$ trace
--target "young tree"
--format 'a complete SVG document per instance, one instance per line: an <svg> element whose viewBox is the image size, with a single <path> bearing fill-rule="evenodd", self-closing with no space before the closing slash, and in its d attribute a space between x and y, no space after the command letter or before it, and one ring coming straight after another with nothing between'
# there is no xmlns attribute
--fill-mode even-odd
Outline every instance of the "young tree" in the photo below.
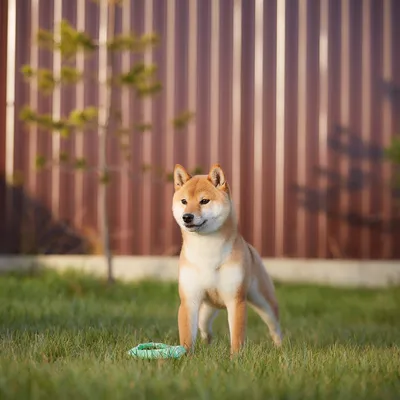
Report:
<svg viewBox="0 0 400 400"><path fill-rule="evenodd" d="M75 68L75 59L78 52L84 52L90 55L98 51L99 62L108 66L99 71L98 83L91 81L91 85L97 84L102 94L98 104L81 109L76 109L56 120L47 114L41 114L29 107L23 108L19 117L28 124L35 124L39 127L60 136L64 140L68 140L79 131L87 129L96 129L99 134L99 165L88 165L86 158L75 158L69 154L63 152L51 160L38 153L36 160L36 167L41 169L54 167L78 171L97 173L99 185L98 214L100 225L102 246L107 263L108 281L113 282L112 254L110 244L109 221L107 209L107 185L111 178L111 172L121 170L123 165L109 166L106 156L106 144L108 135L116 135L119 139L124 160L128 162L130 150L124 139L136 131L150 131L152 127L150 121L136 121L130 126L123 126L120 116L121 112L111 104L112 92L116 87L129 87L141 98L154 95L163 88L156 76L157 67L153 64L146 64L142 61L131 64L129 69L118 74L115 70L115 54L122 51L141 53L158 44L158 36L152 32L139 36L133 33L115 36L115 8L118 2L103 0L99 3L100 11L99 38L98 41L86 33L75 29L68 21L62 21L54 33L40 28L37 35L38 46L51 52L60 52L62 64L59 76L55 76L52 70L42 68L35 70L28 64L23 67L22 72L27 80L36 79L39 92L51 94L62 85L73 85L84 79L90 80L90 74ZM191 112L186 111L171 121L177 129L185 126L194 117Z"/></svg>

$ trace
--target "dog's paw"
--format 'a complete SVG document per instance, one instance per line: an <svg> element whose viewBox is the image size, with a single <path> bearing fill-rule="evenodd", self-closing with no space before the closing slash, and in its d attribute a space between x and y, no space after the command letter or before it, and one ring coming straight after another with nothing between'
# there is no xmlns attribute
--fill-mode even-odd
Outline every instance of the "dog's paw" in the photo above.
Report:
<svg viewBox="0 0 400 400"><path fill-rule="evenodd" d="M209 345L212 343L213 338L212 334L201 332L201 338L203 342Z"/></svg>
<svg viewBox="0 0 400 400"><path fill-rule="evenodd" d="M276 347L281 347L283 339L283 338L282 334L275 334L271 336L273 337L272 338L274 343Z"/></svg>

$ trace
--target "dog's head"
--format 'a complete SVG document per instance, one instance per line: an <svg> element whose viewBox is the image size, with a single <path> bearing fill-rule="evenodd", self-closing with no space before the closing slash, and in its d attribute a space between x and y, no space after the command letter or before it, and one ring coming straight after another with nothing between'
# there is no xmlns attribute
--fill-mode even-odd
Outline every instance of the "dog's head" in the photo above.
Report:
<svg viewBox="0 0 400 400"><path fill-rule="evenodd" d="M232 206L229 187L226 181L224 173L218 163L212 166L208 175L197 175L192 177L181 165L177 164L174 170L174 182L175 190L172 207L174 218L182 230L204 234L215 232L222 226L230 214Z"/></svg>

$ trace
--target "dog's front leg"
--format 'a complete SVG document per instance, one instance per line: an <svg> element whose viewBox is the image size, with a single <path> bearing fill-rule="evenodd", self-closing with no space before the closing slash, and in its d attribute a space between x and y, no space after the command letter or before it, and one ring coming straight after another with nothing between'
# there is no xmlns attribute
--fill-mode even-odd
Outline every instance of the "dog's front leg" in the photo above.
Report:
<svg viewBox="0 0 400 400"><path fill-rule="evenodd" d="M179 308L178 319L179 337L180 341L180 345L184 346L188 351L192 351L196 342L198 321L199 308L200 306L199 302L192 299L188 299L181 296L181 303Z"/></svg>
<svg viewBox="0 0 400 400"><path fill-rule="evenodd" d="M231 343L231 356L232 356L238 353L243 345L245 340L245 336L247 313L247 308L246 299L241 296L240 298L236 298L232 300L227 304L228 320L230 333Z"/></svg>
<svg viewBox="0 0 400 400"><path fill-rule="evenodd" d="M179 276L179 294L181 302L178 315L178 323L180 343L183 346L189 351L193 350L197 336L199 312L203 291L198 282L198 278L195 270L194 269L181 266Z"/></svg>

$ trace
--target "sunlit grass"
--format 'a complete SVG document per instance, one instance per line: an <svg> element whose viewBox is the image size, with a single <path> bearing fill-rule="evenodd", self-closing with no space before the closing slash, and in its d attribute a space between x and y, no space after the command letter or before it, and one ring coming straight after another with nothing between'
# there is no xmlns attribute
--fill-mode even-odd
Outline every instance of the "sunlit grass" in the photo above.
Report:
<svg viewBox="0 0 400 400"><path fill-rule="evenodd" d="M243 355L230 362L226 315L223 311L215 322L215 341L211 347L198 343L195 355L175 361L140 361L130 358L125 352L139 343L151 341L178 344L177 320L178 297L176 285L165 283L117 284L110 288L101 281L87 276L71 273L61 276L49 271L35 276L0 276L0 399L114 399L279 399L396 399L400 392L400 290L396 288L385 290L362 290L338 289L310 286L277 285L285 339L282 349L274 349L264 324L253 312L249 313L246 348Z"/></svg>

